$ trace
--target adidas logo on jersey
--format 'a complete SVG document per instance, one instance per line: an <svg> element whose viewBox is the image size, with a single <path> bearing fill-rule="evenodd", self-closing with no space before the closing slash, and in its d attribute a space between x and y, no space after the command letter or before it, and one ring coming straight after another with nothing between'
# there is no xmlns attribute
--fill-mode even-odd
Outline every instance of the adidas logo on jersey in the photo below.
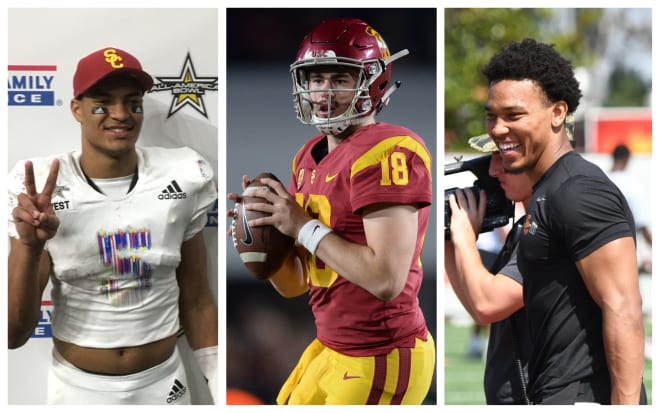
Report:
<svg viewBox="0 0 660 413"><path fill-rule="evenodd" d="M187 199L187 194L183 191L175 180L172 180L170 184L158 195L158 199L162 200L173 199Z"/></svg>
<svg viewBox="0 0 660 413"><path fill-rule="evenodd" d="M167 403L170 404L175 402L180 398L184 396L187 390L187 388L177 379L175 379L171 390L167 399Z"/></svg>

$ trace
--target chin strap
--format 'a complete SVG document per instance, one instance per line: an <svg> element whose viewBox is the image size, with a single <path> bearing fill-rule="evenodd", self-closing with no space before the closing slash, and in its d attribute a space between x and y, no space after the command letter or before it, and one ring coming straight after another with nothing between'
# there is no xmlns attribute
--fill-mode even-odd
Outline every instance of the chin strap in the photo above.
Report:
<svg viewBox="0 0 660 413"><path fill-rule="evenodd" d="M193 354L207 382L214 404L217 404L217 389L218 385L217 381L218 365L218 347L216 346L198 349L193 351Z"/></svg>

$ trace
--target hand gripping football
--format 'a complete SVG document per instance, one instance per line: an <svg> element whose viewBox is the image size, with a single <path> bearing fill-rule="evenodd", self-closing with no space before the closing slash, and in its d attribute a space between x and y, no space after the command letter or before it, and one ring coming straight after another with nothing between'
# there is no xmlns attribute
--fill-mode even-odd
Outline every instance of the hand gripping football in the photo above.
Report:
<svg viewBox="0 0 660 413"><path fill-rule="evenodd" d="M274 191L269 187L261 183L259 179L267 177L278 180L272 173L261 173L255 177L245 189L239 202L235 203L232 225L232 239L242 261L250 272L258 279L265 280L271 277L281 266L293 247L294 239L282 233L271 225L250 227L247 221L261 217L269 215L261 211L245 210L245 204L265 202L263 198L250 196L253 191L268 190Z"/></svg>

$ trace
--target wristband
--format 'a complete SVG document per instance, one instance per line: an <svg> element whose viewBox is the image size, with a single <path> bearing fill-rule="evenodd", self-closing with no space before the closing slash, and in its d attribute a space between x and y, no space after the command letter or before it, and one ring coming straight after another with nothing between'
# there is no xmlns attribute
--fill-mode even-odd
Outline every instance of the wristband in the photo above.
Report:
<svg viewBox="0 0 660 413"><path fill-rule="evenodd" d="M297 240L302 245L313 255L314 255L321 240L327 235L332 232L332 229L328 227L316 219L312 219L302 226L298 234Z"/></svg>
<svg viewBox="0 0 660 413"><path fill-rule="evenodd" d="M208 387L214 403L217 404L217 390L218 382L217 384L218 361L218 347L216 346L198 349L193 351L193 354L197 362L199 367L207 381Z"/></svg>

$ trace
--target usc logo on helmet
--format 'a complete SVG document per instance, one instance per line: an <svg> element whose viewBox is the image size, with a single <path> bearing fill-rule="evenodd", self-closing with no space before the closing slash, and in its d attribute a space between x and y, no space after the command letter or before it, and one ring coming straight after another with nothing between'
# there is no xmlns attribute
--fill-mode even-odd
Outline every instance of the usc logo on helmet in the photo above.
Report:
<svg viewBox="0 0 660 413"><path fill-rule="evenodd" d="M384 60L390 57L390 53L388 48L384 40L380 34L372 27L371 26L367 26L365 30L367 34L367 35L375 37L376 39L381 52L381 56Z"/></svg>

